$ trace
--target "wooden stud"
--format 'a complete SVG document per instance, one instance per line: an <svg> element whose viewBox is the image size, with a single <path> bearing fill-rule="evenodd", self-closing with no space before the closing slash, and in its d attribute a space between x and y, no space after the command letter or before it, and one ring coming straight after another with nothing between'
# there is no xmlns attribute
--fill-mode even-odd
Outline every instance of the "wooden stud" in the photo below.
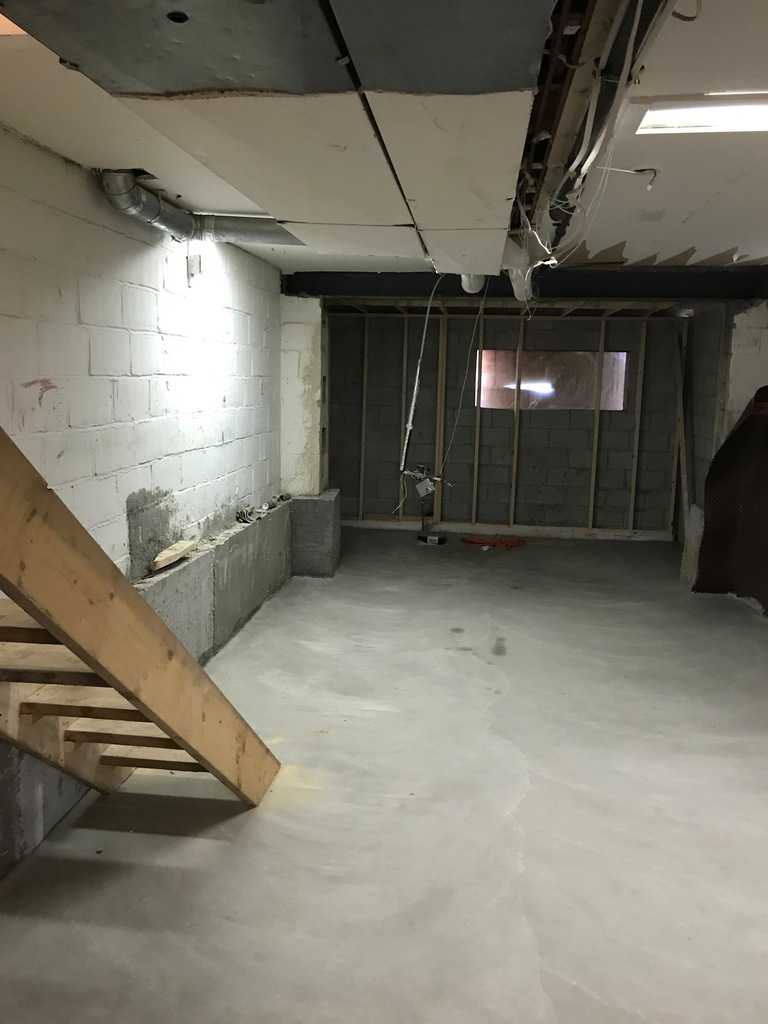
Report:
<svg viewBox="0 0 768 1024"><path fill-rule="evenodd" d="M100 762L100 756L105 746L97 744L78 747L65 740L65 729L73 720L65 717L35 716L24 713L24 703L34 703L38 690L48 691L53 688L23 683L8 683L0 686L0 736L14 745L90 786L105 792L115 789L131 774L131 768L104 767Z"/></svg>
<svg viewBox="0 0 768 1024"><path fill-rule="evenodd" d="M60 645L55 637L42 627L30 616L10 600L0 598L0 642L10 642L32 644Z"/></svg>
<svg viewBox="0 0 768 1024"><path fill-rule="evenodd" d="M367 315L364 320L362 381L361 402L360 458L359 465L358 519L364 519L365 479L365 461L367 418L368 359L369 351L369 321Z"/></svg>
<svg viewBox="0 0 768 1024"><path fill-rule="evenodd" d="M38 644L8 642L0 644L0 682L22 682L42 684L70 684L91 687L106 687L107 685L99 676L93 673L85 663L70 651L60 645Z"/></svg>
<svg viewBox="0 0 768 1024"><path fill-rule="evenodd" d="M179 749L178 744L151 722L130 722L118 720L107 720L77 719L65 728L64 736L68 742L79 743L97 743L107 745L122 745L148 747L164 749Z"/></svg>
<svg viewBox="0 0 768 1024"><path fill-rule="evenodd" d="M683 319L679 339L675 340L674 363L674 373L676 385L676 417L672 464L672 481L668 519L668 529L673 532L678 498L678 484L683 514L687 517L689 506L688 460L687 454L687 435L685 419L684 381L684 369L687 351L688 319Z"/></svg>
<svg viewBox="0 0 768 1024"><path fill-rule="evenodd" d="M643 320L642 331L638 353L637 375L635 397L632 463L630 485L630 494L627 515L627 528L633 530L635 526L639 458L644 389L644 379L648 326L648 320Z"/></svg>
<svg viewBox="0 0 768 1024"><path fill-rule="evenodd" d="M475 408L474 438L473 443L473 476L471 522L476 524L478 515L479 465L481 429L482 374L482 366L485 338L485 312L483 311L480 318L478 347L476 367Z"/></svg>
<svg viewBox="0 0 768 1024"><path fill-rule="evenodd" d="M444 471L446 398L447 354L447 328L448 320L444 310L439 323L438 355L436 389L435 453L434 460L435 464L434 473L442 477ZM433 520L438 523L442 520L443 508L444 485L441 479L436 485L433 504Z"/></svg>
<svg viewBox="0 0 768 1024"><path fill-rule="evenodd" d="M400 457L405 439L407 408L408 344L408 316L404 313L403 320L402 353L401 402L400 435L400 449L398 455ZM398 520L403 520L406 492L403 477L399 476L398 508Z"/></svg>
<svg viewBox="0 0 768 1024"><path fill-rule="evenodd" d="M86 663L90 668L246 802L258 804L279 769L279 762L187 651L4 432L0 430L0 589Z"/></svg>
<svg viewBox="0 0 768 1024"><path fill-rule="evenodd" d="M101 766L128 768L132 769L141 768L150 768L168 771L197 772L206 772L205 768L183 750L169 751L137 746L125 746L114 745L107 747L100 757Z"/></svg>
<svg viewBox="0 0 768 1024"><path fill-rule="evenodd" d="M521 364L524 348L526 319L521 315L519 319L519 330L515 364L516 384L515 383L514 404L513 446L512 456L509 519L509 525L514 526L516 518L520 439L520 403L521 381Z"/></svg>
<svg viewBox="0 0 768 1024"><path fill-rule="evenodd" d="M81 718L143 722L147 721L146 716L122 695L111 689L99 690L78 686L61 685L38 687L35 692L22 700L18 713L39 718L49 716L76 719Z"/></svg>
<svg viewBox="0 0 768 1024"><path fill-rule="evenodd" d="M593 529L596 498L600 428L600 418L602 402L602 383L606 333L606 323L605 318L601 323L597 358L595 368L594 391L594 410L590 486L587 529Z"/></svg>

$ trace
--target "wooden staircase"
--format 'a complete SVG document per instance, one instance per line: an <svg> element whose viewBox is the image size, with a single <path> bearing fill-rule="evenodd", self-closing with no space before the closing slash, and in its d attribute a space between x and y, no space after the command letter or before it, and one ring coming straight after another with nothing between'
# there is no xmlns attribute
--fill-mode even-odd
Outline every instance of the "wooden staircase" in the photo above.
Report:
<svg viewBox="0 0 768 1024"><path fill-rule="evenodd" d="M219 690L201 666L169 630L8 437L0 429L0 588L8 597L0 600L0 737L104 792L117 788L136 768L211 773L249 805L257 805L279 769L279 762Z"/></svg>

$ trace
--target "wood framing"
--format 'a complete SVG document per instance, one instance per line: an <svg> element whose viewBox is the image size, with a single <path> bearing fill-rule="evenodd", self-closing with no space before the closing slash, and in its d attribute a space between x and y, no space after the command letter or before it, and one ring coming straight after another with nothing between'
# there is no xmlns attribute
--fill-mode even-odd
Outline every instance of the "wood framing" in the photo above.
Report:
<svg viewBox="0 0 768 1024"><path fill-rule="evenodd" d="M634 420L632 462L630 482L630 491L627 514L627 529L634 529L636 513L636 505L639 462L640 440L643 406L644 390L645 361L647 344L648 324L647 319L643 324L637 359L637 374L634 409Z"/></svg>
<svg viewBox="0 0 768 1024"><path fill-rule="evenodd" d="M482 365L485 340L485 317L483 309L480 315L479 336L476 369L476 375L473 448L473 470L472 491L471 522L476 524L478 516L479 468L481 425L482 373Z"/></svg>
<svg viewBox="0 0 768 1024"><path fill-rule="evenodd" d="M150 721L247 803L257 805L280 767L278 761L186 650L4 432L0 431L0 588L47 632L53 635L124 700L139 720ZM12 692L16 717L27 716L42 729L51 717L66 746L62 724L96 713L122 719L129 709L105 708L103 702L111 692L97 687L42 685L23 695L14 682L0 684L5 701ZM17 725L15 739L4 718L3 735L27 749L32 749ZM97 750L100 745L76 744L68 761L82 748Z"/></svg>
<svg viewBox="0 0 768 1024"><path fill-rule="evenodd" d="M521 381L521 361L525 340L525 328L526 322L525 318L520 318L515 364L514 422L509 507L509 526L515 525L516 515L520 441L520 403Z"/></svg>
<svg viewBox="0 0 768 1024"><path fill-rule="evenodd" d="M445 434L446 416L446 389L448 325L447 316L442 315L439 324L438 355L436 379L436 403L434 473L442 477L444 469ZM433 519L439 521L442 517L444 486L442 480L436 484L433 509Z"/></svg>
<svg viewBox="0 0 768 1024"><path fill-rule="evenodd" d="M359 462L358 519L364 518L365 484L365 463L367 420L368 363L369 337L369 323L367 315L364 319L363 350L361 397L360 455Z"/></svg>
<svg viewBox="0 0 768 1024"><path fill-rule="evenodd" d="M594 407L589 500L588 507L587 526L590 530L594 527L594 519L596 499L599 449L601 409L602 403L602 385L603 369L606 335L606 323L604 319L600 327L600 331L597 356L595 367L594 390Z"/></svg>

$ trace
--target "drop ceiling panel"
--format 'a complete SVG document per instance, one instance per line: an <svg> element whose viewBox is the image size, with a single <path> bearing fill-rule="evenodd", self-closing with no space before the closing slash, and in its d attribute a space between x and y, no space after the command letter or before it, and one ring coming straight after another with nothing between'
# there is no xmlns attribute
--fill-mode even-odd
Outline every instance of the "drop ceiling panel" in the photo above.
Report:
<svg viewBox="0 0 768 1024"><path fill-rule="evenodd" d="M244 193L280 220L321 224L399 225L411 220L356 93L319 96L265 96L123 100L130 109L235 188Z"/></svg>
<svg viewBox="0 0 768 1024"><path fill-rule="evenodd" d="M422 232L422 236L433 260L436 270L441 273L472 273L496 275L499 271L508 233L506 228L499 230L427 230Z"/></svg>
<svg viewBox="0 0 768 1024"><path fill-rule="evenodd" d="M431 264L426 258L413 256L403 257L394 255L378 254L372 256L319 253L307 248L298 247L256 246L241 246L248 251L270 263L285 273L306 271L373 272L412 272L417 271L428 272L432 270Z"/></svg>
<svg viewBox="0 0 768 1024"><path fill-rule="evenodd" d="M368 98L419 228L504 228L508 226L532 101L531 92L513 92L482 96L416 96L390 93L368 94Z"/></svg>
<svg viewBox="0 0 768 1024"><path fill-rule="evenodd" d="M282 0L278 3L258 0L186 0L175 9L187 19L180 23L168 19L175 6L150 0L55 0L4 0L6 15L110 92L126 94L164 94L224 90L312 93L350 90L350 81L345 68L337 62L338 51L318 0Z"/></svg>
<svg viewBox="0 0 768 1024"><path fill-rule="evenodd" d="M332 6L365 89L414 93L488 93L532 88L536 84L543 46L550 31L550 19L554 0L399 0L332 0Z"/></svg>
<svg viewBox="0 0 768 1024"><path fill-rule="evenodd" d="M418 235L413 228L403 227L344 225L310 225L285 222L286 229L315 252L319 253L358 256L406 257L422 260L424 256Z"/></svg>
<svg viewBox="0 0 768 1024"><path fill-rule="evenodd" d="M143 167L155 175L174 200L195 209L214 209L220 212L248 214L261 212L258 205L218 177L81 74L64 68L56 56L30 36L0 36L0 122L67 158L87 167Z"/></svg>
<svg viewBox="0 0 768 1024"><path fill-rule="evenodd" d="M768 90L765 61L766 39L768 35L768 4L763 0L704 0L698 18L690 23L669 17L644 61L645 66L638 91L644 95L683 95L729 90ZM683 14L687 6L693 11L697 5L691 0L678 7Z"/></svg>
<svg viewBox="0 0 768 1024"><path fill-rule="evenodd" d="M607 252L610 259L669 261L672 265L714 260L724 266L738 259L768 259L768 236L762 216L755 215L765 207L765 165L768 154L768 133L727 134L635 135L635 130L645 106L631 105L622 121L611 166L619 169L655 168L658 172L651 191L647 191L648 175L634 175L613 171L606 174L604 194L596 206L586 234L586 246L591 259ZM588 207L603 179L600 171L590 176L583 206ZM573 242L582 226L577 217L566 237L566 245Z"/></svg>

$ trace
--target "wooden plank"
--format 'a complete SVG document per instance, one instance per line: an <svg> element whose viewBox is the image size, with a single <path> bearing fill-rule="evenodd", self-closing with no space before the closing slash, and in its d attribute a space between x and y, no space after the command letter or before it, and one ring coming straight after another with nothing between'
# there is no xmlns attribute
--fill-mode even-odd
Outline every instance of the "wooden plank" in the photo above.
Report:
<svg viewBox="0 0 768 1024"><path fill-rule="evenodd" d="M255 805L260 801L279 769L279 762L191 655L176 638L4 432L0 430L0 588L126 698L246 802Z"/></svg>
<svg viewBox="0 0 768 1024"><path fill-rule="evenodd" d="M478 513L479 465L481 430L482 371L482 364L485 341L485 314L483 310L480 317L480 329L476 367L475 406L474 415L473 454L473 472L471 518L472 523L477 523Z"/></svg>
<svg viewBox="0 0 768 1024"><path fill-rule="evenodd" d="M179 540L179 541L160 552L153 560L151 564L151 568L152 572L157 572L164 568L173 564L190 555L197 545L197 540Z"/></svg>
<svg viewBox="0 0 768 1024"><path fill-rule="evenodd" d="M22 713L22 707L25 701L34 701L35 695L42 688L32 684L9 683L0 686L0 737L90 786L105 792L115 789L127 778L132 769L126 766L119 767L102 765L100 760L101 754L106 747L102 743L76 746L66 741L65 736L66 727L74 720L61 717L34 717ZM42 687L46 692L51 687Z"/></svg>
<svg viewBox="0 0 768 1024"><path fill-rule="evenodd" d="M63 646L39 645L24 643L6 642L0 644L0 682L23 682L43 684L68 684L93 687L106 687L107 685L98 675L94 674L84 662Z"/></svg>
<svg viewBox="0 0 768 1024"><path fill-rule="evenodd" d="M591 466L588 504L587 527L591 530L594 526L598 470L599 443L600 433L600 422L602 407L602 383L606 333L606 323L604 319L601 323L597 357L595 367L594 390L594 408L592 442Z"/></svg>
<svg viewBox="0 0 768 1024"><path fill-rule="evenodd" d="M59 645L59 641L55 637L42 627L30 616L11 601L7 599L0 598L0 642L14 642L21 643Z"/></svg>
<svg viewBox="0 0 768 1024"><path fill-rule="evenodd" d="M519 321L517 349L516 353L515 368L514 419L510 493L509 526L515 525L517 502L518 473L519 467L520 428L521 361L525 340L525 332L526 320L522 316Z"/></svg>
<svg viewBox="0 0 768 1024"><path fill-rule="evenodd" d="M154 723L113 720L97 721L85 718L73 721L65 730L65 739L70 742L79 743L98 743L108 745L118 745L148 747L166 749L179 749L176 742L164 734Z"/></svg>
<svg viewBox="0 0 768 1024"><path fill-rule="evenodd" d="M445 469L444 462L446 413L447 333L448 319L444 314L439 321L438 356L436 383L436 403L434 473L442 478ZM444 485L441 479L436 485L433 503L433 521L439 523L443 517L443 507Z"/></svg>
<svg viewBox="0 0 768 1024"><path fill-rule="evenodd" d="M110 746L101 754L100 763L104 766L130 768L150 768L175 771L194 772L206 772L205 768L183 750L167 751L135 746Z"/></svg>
<svg viewBox="0 0 768 1024"><path fill-rule="evenodd" d="M361 392L360 450L359 471L358 510L358 519L364 519L365 489L365 461L366 449L368 369L369 357L369 322L366 316L364 322L362 375Z"/></svg>
<svg viewBox="0 0 768 1024"><path fill-rule="evenodd" d="M630 493L627 514L627 527L633 530L635 524L640 442L644 392L644 381L648 326L648 321L644 319L638 355L637 377L635 399L633 442Z"/></svg>
<svg viewBox="0 0 768 1024"><path fill-rule="evenodd" d="M85 718L139 722L147 721L146 716L119 693L111 689L98 689L87 687L62 685L37 687L33 694L22 700L19 713L36 717L51 716L59 716L74 719Z"/></svg>

